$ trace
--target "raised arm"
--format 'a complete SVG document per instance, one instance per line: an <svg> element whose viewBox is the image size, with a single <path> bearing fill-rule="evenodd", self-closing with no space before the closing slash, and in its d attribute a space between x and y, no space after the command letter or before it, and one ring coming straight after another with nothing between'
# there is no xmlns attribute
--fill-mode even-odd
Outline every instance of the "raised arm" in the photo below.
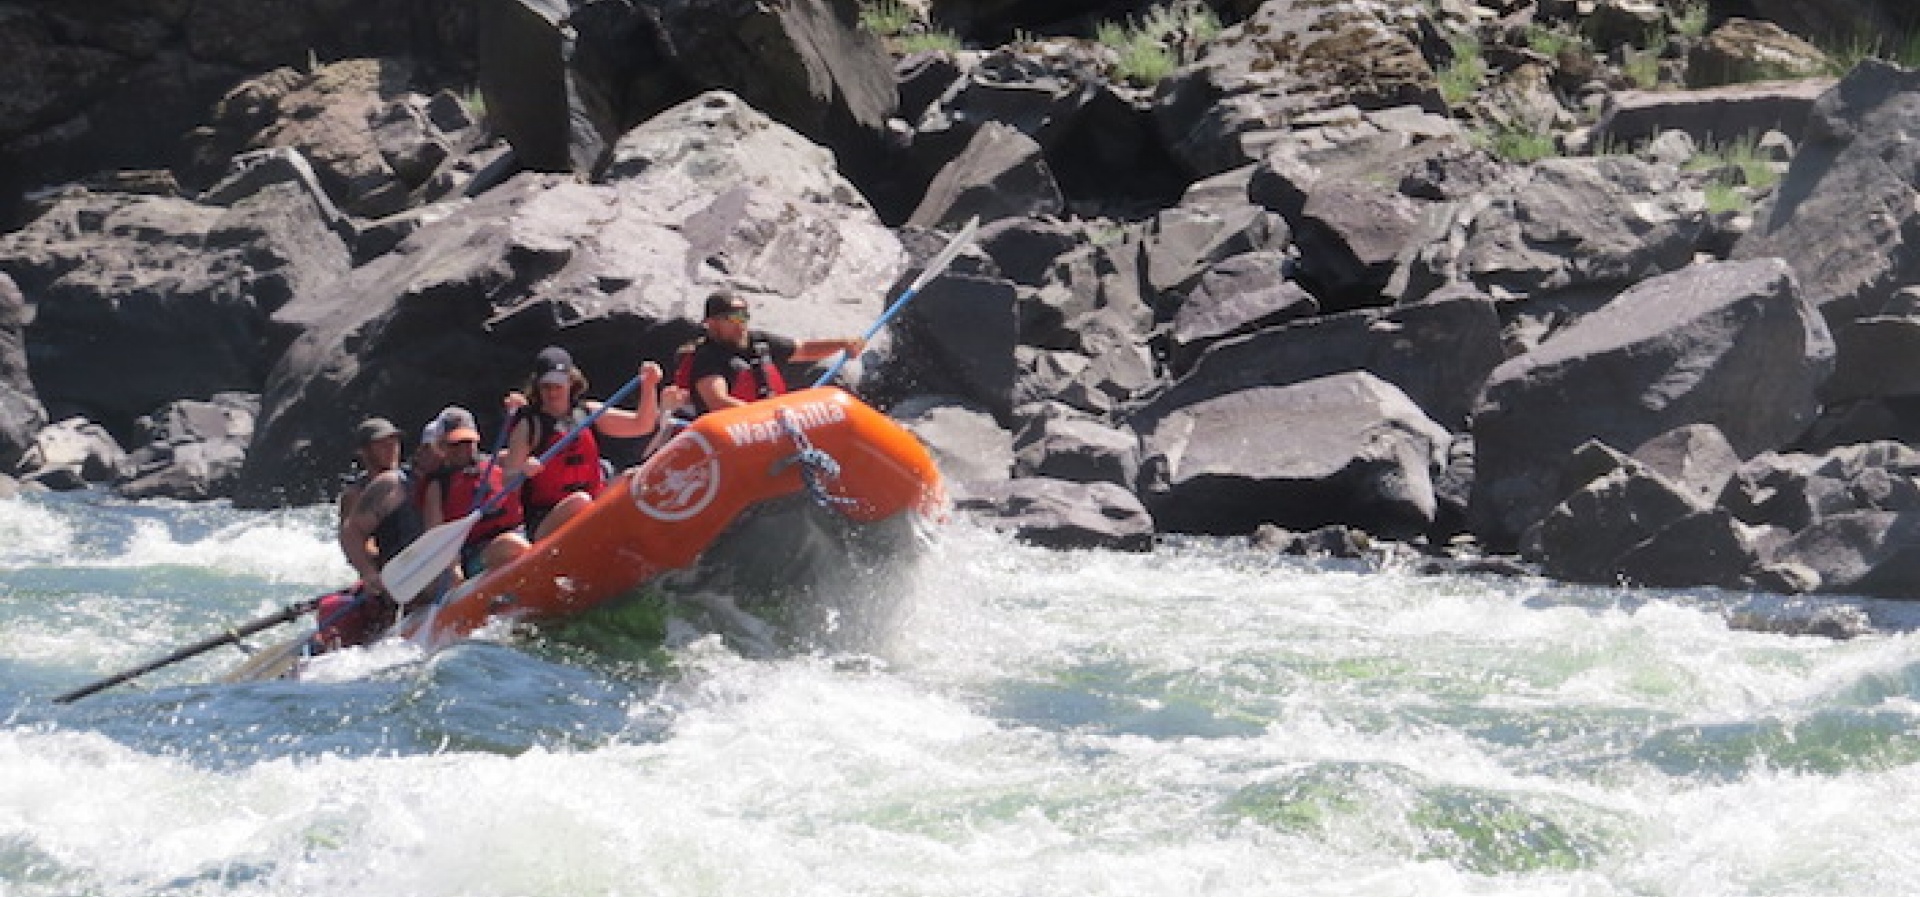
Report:
<svg viewBox="0 0 1920 897"><path fill-rule="evenodd" d="M645 361L639 371L641 382L638 408L631 411L617 407L609 407L596 420L595 429L607 436L618 438L638 438L652 433L657 425L660 409L658 386L664 375L661 367L653 361ZM586 403L590 412L598 409L600 403Z"/></svg>
<svg viewBox="0 0 1920 897"><path fill-rule="evenodd" d="M857 338L806 340L797 344L790 360L796 363L806 363L824 360L843 350L850 356L856 357L865 351L865 341Z"/></svg>

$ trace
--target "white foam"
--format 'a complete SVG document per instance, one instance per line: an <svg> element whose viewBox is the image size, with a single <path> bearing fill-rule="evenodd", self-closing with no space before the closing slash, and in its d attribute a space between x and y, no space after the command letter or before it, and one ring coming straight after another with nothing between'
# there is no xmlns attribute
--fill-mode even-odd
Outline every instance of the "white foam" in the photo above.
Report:
<svg viewBox="0 0 1920 897"><path fill-rule="evenodd" d="M16 498L0 501L0 569L52 563L61 559L74 540L72 525L61 515L46 506L36 502Z"/></svg>

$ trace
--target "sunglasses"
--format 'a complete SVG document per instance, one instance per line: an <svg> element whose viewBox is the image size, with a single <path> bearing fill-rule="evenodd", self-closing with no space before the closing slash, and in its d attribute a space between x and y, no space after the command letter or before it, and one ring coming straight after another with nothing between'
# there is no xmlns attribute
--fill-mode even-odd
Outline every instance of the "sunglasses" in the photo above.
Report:
<svg viewBox="0 0 1920 897"><path fill-rule="evenodd" d="M724 317L729 320L739 323L747 323L750 319L750 314L744 310L727 313Z"/></svg>
<svg viewBox="0 0 1920 897"><path fill-rule="evenodd" d="M461 446L478 446L478 439L464 439L462 440L455 440L448 443L448 445Z"/></svg>

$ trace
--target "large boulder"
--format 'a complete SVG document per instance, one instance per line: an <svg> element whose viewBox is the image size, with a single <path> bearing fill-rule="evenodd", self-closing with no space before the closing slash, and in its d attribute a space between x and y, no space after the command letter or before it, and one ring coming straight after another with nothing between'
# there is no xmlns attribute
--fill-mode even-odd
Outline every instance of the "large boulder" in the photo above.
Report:
<svg viewBox="0 0 1920 897"><path fill-rule="evenodd" d="M1500 299L1520 299L1569 290L1618 289L1660 273L1674 271L1690 263L1703 228L1704 199L1682 188L1681 174L1676 166L1617 156L1549 159L1509 173L1502 180L1430 217L1423 239L1414 239L1386 291L1403 301L1464 280Z"/></svg>
<svg viewBox="0 0 1920 897"><path fill-rule="evenodd" d="M1014 356L1018 333L1016 289L979 256L969 253L958 257L914 296L888 327L890 345L883 374L870 379L869 395L882 399L923 394L958 395L991 411L1001 422L1010 418L1018 372ZM919 262L906 269L892 294L897 296L924 272L926 263L950 244L951 235L908 228L901 230L902 241Z"/></svg>
<svg viewBox="0 0 1920 897"><path fill-rule="evenodd" d="M1024 478L989 484L975 484L954 499L955 509L978 523L1010 533L1020 541L1042 547L1061 550L1149 551L1154 543L1155 524L1136 495L1117 485L1105 482L1074 482L1045 478Z"/></svg>
<svg viewBox="0 0 1920 897"><path fill-rule="evenodd" d="M45 411L37 397L29 377L24 339L24 328L32 319L32 309L12 279L0 270L0 471L12 470L23 452L31 445L33 437L47 422Z"/></svg>
<svg viewBox="0 0 1920 897"><path fill-rule="evenodd" d="M997 421L990 411L956 397L927 395L896 405L889 413L917 436L928 448L946 479L961 489L971 489L983 484L999 483L1009 478L1013 462L1012 437Z"/></svg>
<svg viewBox="0 0 1920 897"><path fill-rule="evenodd" d="M753 302L756 326L799 339L858 335L874 320L907 256L848 182L833 173L831 154L723 93L692 100L623 136L599 183L581 183L570 176L525 173L422 224L392 251L278 311L275 322L299 334L268 379L255 440L235 500L248 505L311 501L325 495L350 454L349 431L358 417L378 413L400 422L423 421L450 401L481 411L483 429L505 390L523 385L529 360L541 346L556 342L569 348L603 395L632 377L641 359L670 360L676 347L696 334L701 300L716 287L735 288Z"/></svg>
<svg viewBox="0 0 1920 897"><path fill-rule="evenodd" d="M587 173L627 129L684 103L705 89L723 89L812 141L834 149L848 173L865 181L885 181L889 147L887 121L898 105L891 62L876 36L858 26L858 8L849 0L802 0L777 4L680 0L639 5L568 0L490 0L481 6L481 86L491 110L530 166L543 170Z"/></svg>
<svg viewBox="0 0 1920 897"><path fill-rule="evenodd" d="M1450 436L1394 386L1364 371L1322 377L1292 385L1244 389L1167 410L1154 418L1133 420L1144 445L1139 491L1151 514L1164 531L1246 535L1265 523L1306 531L1331 523L1346 523L1389 538L1409 538L1426 533L1437 511L1431 478L1442 463Z"/></svg>
<svg viewBox="0 0 1920 897"><path fill-rule="evenodd" d="M222 208L169 197L77 192L57 201L28 227L0 238L0 271L11 275L35 310L26 345L38 394L57 418L81 413L118 433L130 433L133 419L176 397L206 397L228 390L256 391L272 361L267 316L301 292L340 282L351 264L347 247L305 188L285 182L268 184Z"/></svg>
<svg viewBox="0 0 1920 897"><path fill-rule="evenodd" d="M1792 565L1812 572L1819 592L1859 594L1907 599L1920 592L1920 511L1856 511L1829 516L1801 531L1773 551L1770 562L1775 566Z"/></svg>
<svg viewBox="0 0 1920 897"><path fill-rule="evenodd" d="M87 483L111 482L125 473L127 459L125 452L103 427L84 418L74 417L47 426L35 435L33 443L22 456L16 469L23 479L59 490L78 488Z"/></svg>
<svg viewBox="0 0 1920 897"><path fill-rule="evenodd" d="M1318 112L1350 106L1365 110L1414 105L1436 112L1445 112L1435 74L1413 36L1420 32L1422 13L1409 6L1392 7L1355 0L1268 0L1244 21L1227 28L1204 46L1197 61L1163 83L1156 95L1156 119L1175 156L1196 176L1209 176L1259 160L1261 146L1293 121Z"/></svg>
<svg viewBox="0 0 1920 897"><path fill-rule="evenodd" d="M1738 455L1749 456L1786 445L1804 431L1818 409L1816 392L1833 367L1833 343L1822 319L1800 294L1791 271L1779 259L1697 265L1641 283L1532 350L1495 368L1472 415L1477 457L1471 515L1474 531L1494 546L1510 547L1565 496L1558 491L1572 450L1589 439L1634 447L1682 424L1705 423L1718 427Z"/></svg>
<svg viewBox="0 0 1920 897"><path fill-rule="evenodd" d="M1056 215L1065 210L1062 195L1038 144L1016 129L993 121L976 131L964 150L935 176L908 223L923 227L955 227L976 216L988 222L1000 219Z"/></svg>
<svg viewBox="0 0 1920 897"><path fill-rule="evenodd" d="M1314 296L1288 277L1289 257L1275 250L1240 254L1224 260L1203 271L1176 311L1166 333L1168 366L1175 376L1185 375L1208 348L1221 341L1316 315L1320 310Z"/></svg>
<svg viewBox="0 0 1920 897"><path fill-rule="evenodd" d="M1920 230L1920 148L1904 136L1920 128L1920 73L1870 58L1860 63L1814 104L1802 142L1772 200L1756 212L1754 224L1733 248L1735 259L1782 258L1794 269L1806 297L1822 310L1835 332L1848 329L1856 318L1880 314L1896 290L1920 280L1920 246L1912 236Z"/></svg>
<svg viewBox="0 0 1920 897"><path fill-rule="evenodd" d="M114 486L116 492L129 499L164 498L195 501L230 497L237 483L253 433L259 402L257 394L223 393L206 401L181 399L137 421L140 430L138 447L129 454L123 476Z"/></svg>
<svg viewBox="0 0 1920 897"><path fill-rule="evenodd" d="M1817 98L1833 85L1831 78L1811 78L1803 80L1740 84L1684 91L1662 90L1629 90L1615 92L1607 96L1607 105L1590 133L1596 143L1623 146L1640 145L1667 131L1683 131L1700 146L1725 146L1739 140L1754 140L1757 136L1774 130L1798 140L1804 133L1807 118Z"/></svg>
<svg viewBox="0 0 1920 897"><path fill-rule="evenodd" d="M1292 384L1345 371L1364 370L1392 384L1419 405L1428 417L1452 429L1464 429L1471 405L1489 374L1506 359L1500 341L1500 323L1490 298L1463 287L1438 294L1425 301L1389 309L1366 309L1300 320L1212 344L1183 376L1141 413L1148 418L1169 409L1253 386Z"/></svg>
<svg viewBox="0 0 1920 897"><path fill-rule="evenodd" d="M189 142L194 163L186 170L189 186L200 186L228 173L231 156L275 147L294 150L307 160L331 200L349 214L374 219L444 196L452 189L452 180L438 175L480 140L479 129L461 100L445 90L430 96L417 90L416 64L402 59L352 59L325 65L306 73L283 67L235 87L216 105L211 123L196 130Z"/></svg>

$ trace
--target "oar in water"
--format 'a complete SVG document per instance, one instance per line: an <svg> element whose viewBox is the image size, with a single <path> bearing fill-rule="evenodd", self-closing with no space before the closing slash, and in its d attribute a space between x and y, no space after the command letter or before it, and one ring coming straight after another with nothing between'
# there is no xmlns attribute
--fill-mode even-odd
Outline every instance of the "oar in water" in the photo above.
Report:
<svg viewBox="0 0 1920 897"><path fill-rule="evenodd" d="M308 599L290 605L272 614L245 623L172 652L162 657L52 698L55 703L69 703L147 673L206 652L223 645L237 643L245 637L291 621L315 609L320 599Z"/></svg>
<svg viewBox="0 0 1920 897"><path fill-rule="evenodd" d="M969 220L942 251L930 261L922 272L911 284L861 336L861 344L869 341L907 306L922 288L942 273L952 261L972 240L980 220L975 216ZM814 387L824 386L831 382L850 357L844 349L835 354L834 360L827 369L814 383Z"/></svg>
<svg viewBox="0 0 1920 897"><path fill-rule="evenodd" d="M405 607L430 585L454 562L472 529L481 517L492 510L525 481L524 471L515 475L500 492L492 495L478 507L461 518L443 523L422 534L382 566L381 577L388 593L398 605ZM592 427L601 415L624 400L640 385L642 377L637 374L609 399L539 457L538 462L543 466L567 447L583 432Z"/></svg>

